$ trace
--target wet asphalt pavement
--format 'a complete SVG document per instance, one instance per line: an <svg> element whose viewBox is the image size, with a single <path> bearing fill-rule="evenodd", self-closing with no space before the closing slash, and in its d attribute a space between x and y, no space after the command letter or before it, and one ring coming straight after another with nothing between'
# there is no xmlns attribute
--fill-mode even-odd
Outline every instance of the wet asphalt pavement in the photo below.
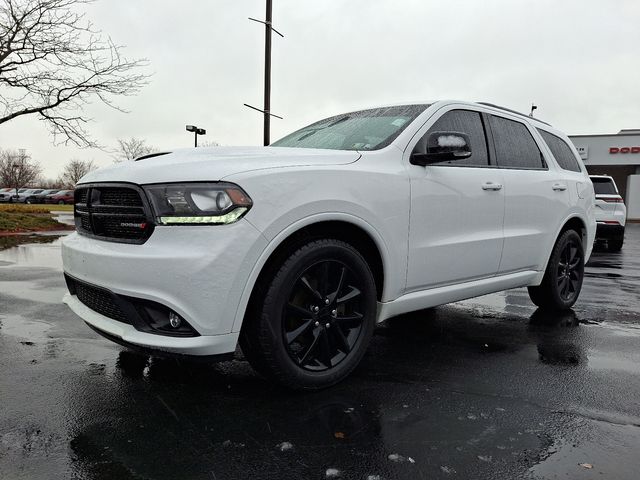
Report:
<svg viewBox="0 0 640 480"><path fill-rule="evenodd" d="M133 354L99 337L59 301L65 292L58 242L23 245L0 252L0 479L285 479L397 479L447 478L636 479L640 465L640 225L630 225L622 253L595 252L586 270L585 284L574 312L553 316L536 311L523 288L411 314L381 325L362 364L351 377L336 387L314 394L291 393L272 386L257 376L241 358L216 365L152 358Z"/></svg>

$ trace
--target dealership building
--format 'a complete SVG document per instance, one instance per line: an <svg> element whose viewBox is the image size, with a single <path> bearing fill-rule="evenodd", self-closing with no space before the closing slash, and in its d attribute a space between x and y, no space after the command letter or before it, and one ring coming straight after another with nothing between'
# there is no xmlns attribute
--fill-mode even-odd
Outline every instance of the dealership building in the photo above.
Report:
<svg viewBox="0 0 640 480"><path fill-rule="evenodd" d="M627 220L640 221L640 128L631 130L622 130L616 134L582 135L571 135L570 138L578 150L589 173L601 175L610 175L614 180L627 207Z"/></svg>

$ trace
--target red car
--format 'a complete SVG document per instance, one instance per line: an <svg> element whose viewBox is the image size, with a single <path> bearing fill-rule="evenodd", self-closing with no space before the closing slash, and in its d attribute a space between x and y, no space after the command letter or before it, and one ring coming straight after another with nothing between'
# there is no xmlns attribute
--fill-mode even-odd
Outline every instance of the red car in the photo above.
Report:
<svg viewBox="0 0 640 480"><path fill-rule="evenodd" d="M54 194L45 196L44 202L48 204L61 204L59 205L68 204L74 204L74 190L62 190Z"/></svg>

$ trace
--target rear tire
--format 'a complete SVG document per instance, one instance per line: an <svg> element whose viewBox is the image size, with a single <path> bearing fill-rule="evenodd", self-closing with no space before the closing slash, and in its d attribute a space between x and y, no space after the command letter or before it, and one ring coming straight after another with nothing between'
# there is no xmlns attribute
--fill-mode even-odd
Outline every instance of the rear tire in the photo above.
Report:
<svg viewBox="0 0 640 480"><path fill-rule="evenodd" d="M542 309L553 310L567 310L576 302L580 293L584 275L584 252L581 237L573 230L567 230L561 234L553 248L542 282L539 286L528 287L529 295L533 303Z"/></svg>
<svg viewBox="0 0 640 480"><path fill-rule="evenodd" d="M624 241L624 233L623 233L619 235L608 239L607 242L608 250L611 252L619 252L622 248Z"/></svg>
<svg viewBox="0 0 640 480"><path fill-rule="evenodd" d="M257 287L257 294L242 330L240 344L246 358L258 373L288 388L299 390L317 390L331 386L348 376L364 356L375 326L376 312L376 286L369 266L357 250L347 243L332 238L309 242L299 247L280 265L275 267Z"/></svg>
<svg viewBox="0 0 640 480"><path fill-rule="evenodd" d="M59 202L58 200L58 205L65 205L65 201L64 200L60 200Z"/></svg>

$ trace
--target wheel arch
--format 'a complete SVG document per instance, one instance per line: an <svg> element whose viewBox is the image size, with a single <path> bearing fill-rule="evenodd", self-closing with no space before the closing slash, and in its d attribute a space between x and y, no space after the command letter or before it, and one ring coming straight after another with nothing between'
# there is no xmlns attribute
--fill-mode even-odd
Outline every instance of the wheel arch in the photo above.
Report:
<svg viewBox="0 0 640 480"><path fill-rule="evenodd" d="M563 221L561 226L556 233L550 246L547 250L548 254L545 260L543 268L538 275L535 280L531 285L539 285L542 281L548 265L553 247L556 243L559 237L566 231L571 229L577 232L580 236L582 240L586 257L588 249L587 244L589 237L586 223L583 218L576 214L572 214Z"/></svg>
<svg viewBox="0 0 640 480"><path fill-rule="evenodd" d="M582 239L583 245L586 245L587 239L587 230L586 223L578 216L572 216L565 221L562 227L556 236L554 243L558 238L561 234L570 229L574 230L580 235Z"/></svg>
<svg viewBox="0 0 640 480"><path fill-rule="evenodd" d="M378 232L369 224L360 218L347 215L330 216L326 215L305 219L286 229L274 238L266 248L256 264L245 286L236 314L232 331L236 332L240 330L247 315L252 314L252 306L261 293L262 280L272 273L275 267L283 261L291 250L302 244L314 239L325 238L332 238L344 241L350 244L360 252L371 269L376 286L377 300L380 301L384 296L386 276L389 268L387 248Z"/></svg>

